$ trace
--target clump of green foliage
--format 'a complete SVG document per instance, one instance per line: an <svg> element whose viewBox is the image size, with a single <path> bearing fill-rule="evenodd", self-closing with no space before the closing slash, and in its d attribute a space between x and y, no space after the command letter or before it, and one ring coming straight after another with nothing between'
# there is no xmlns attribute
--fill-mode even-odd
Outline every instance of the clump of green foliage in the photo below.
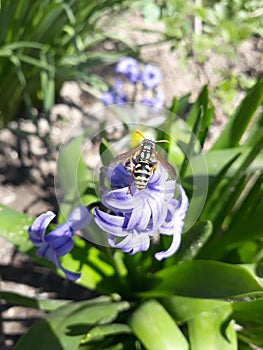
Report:
<svg viewBox="0 0 263 350"><path fill-rule="evenodd" d="M91 67L97 66L103 63L112 63L119 57L116 51L112 53L99 49L99 45L110 38L110 34L104 30L102 22L113 13L117 14L124 6L124 1L108 0L95 1L75 0L67 1L59 0L29 1L31 0L20 1L2 0L0 10L0 121L5 123L10 120L16 119L21 112L30 111L32 107L38 107L48 114L63 83L67 80L80 80L90 84L98 83L98 79L91 71Z"/></svg>

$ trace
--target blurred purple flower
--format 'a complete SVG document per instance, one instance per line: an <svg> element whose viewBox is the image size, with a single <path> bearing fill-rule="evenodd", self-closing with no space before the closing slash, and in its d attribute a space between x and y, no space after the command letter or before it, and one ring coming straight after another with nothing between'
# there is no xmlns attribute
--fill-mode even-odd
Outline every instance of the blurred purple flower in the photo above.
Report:
<svg viewBox="0 0 263 350"><path fill-rule="evenodd" d="M111 90L108 91L103 93L100 99L102 103L106 106L110 105L115 103L115 93Z"/></svg>
<svg viewBox="0 0 263 350"><path fill-rule="evenodd" d="M162 108L164 107L164 103L165 99L163 92L159 91L158 91L156 95L152 99L146 98L141 99L141 101L140 102L145 105L152 107L153 109L157 109Z"/></svg>
<svg viewBox="0 0 263 350"><path fill-rule="evenodd" d="M144 66L144 67L141 78L142 82L147 89L152 89L156 87L161 81L162 79L162 75L160 70L155 66L151 64L148 64Z"/></svg>
<svg viewBox="0 0 263 350"><path fill-rule="evenodd" d="M119 249L130 254L148 250L151 238L158 234L169 235L173 238L170 248L166 251L156 253L154 258L161 260L174 254L177 250L180 244L184 220L188 206L188 199L182 187L178 185L180 193L180 199L173 198L176 184L174 180L168 179L168 175L164 168L159 164L157 170L151 175L146 188L141 191L137 190L133 183L131 190L132 195L126 193L130 182L130 174L122 165L118 165L112 171L108 171L108 179L114 189L105 191L101 199L104 206L111 210L111 214L96 208L94 212L94 217L95 221L100 228L109 234L108 241L111 246Z"/></svg>
<svg viewBox="0 0 263 350"><path fill-rule="evenodd" d="M80 206L73 210L69 216L68 220L47 234L46 233L47 228L50 223L56 216L51 210L37 217L32 225L28 230L29 237L32 243L37 247L39 247L36 254L47 259L55 264L57 268L61 269L65 274L68 279L74 281L80 277L80 274L69 271L62 267L58 259L60 257L65 255L71 251L74 245L73 238L75 231L85 228L89 223L92 217L86 207Z"/></svg>
<svg viewBox="0 0 263 350"><path fill-rule="evenodd" d="M102 103L106 106L113 104L120 104L127 103L128 100L122 88L123 86L123 82L119 80L116 80L113 86L107 92L103 93L100 99Z"/></svg>
<svg viewBox="0 0 263 350"><path fill-rule="evenodd" d="M128 78L130 82L135 83L137 83L140 79L140 69L139 64L137 60L131 57L125 57L118 62L116 66L115 71L117 74L121 74Z"/></svg>

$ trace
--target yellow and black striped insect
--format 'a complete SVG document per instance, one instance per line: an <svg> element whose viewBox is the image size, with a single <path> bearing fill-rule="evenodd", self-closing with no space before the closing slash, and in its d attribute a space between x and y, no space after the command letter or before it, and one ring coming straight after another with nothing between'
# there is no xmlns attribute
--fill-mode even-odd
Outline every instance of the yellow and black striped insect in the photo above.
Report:
<svg viewBox="0 0 263 350"><path fill-rule="evenodd" d="M159 161L166 170L171 178L174 179L176 178L176 174L175 170L171 164L169 163L157 153L155 147L155 143L168 142L167 140L162 140L154 141L145 138L143 134L139 131L135 132L142 137L141 144L137 147L132 150L126 152L119 155L112 160L110 164L110 167L114 168L117 164L121 163L127 168L131 171L131 178L130 185L128 189L128 193L130 193L130 188L132 183L132 179L134 178L135 184L139 191L143 190L147 185L151 175L157 168Z"/></svg>

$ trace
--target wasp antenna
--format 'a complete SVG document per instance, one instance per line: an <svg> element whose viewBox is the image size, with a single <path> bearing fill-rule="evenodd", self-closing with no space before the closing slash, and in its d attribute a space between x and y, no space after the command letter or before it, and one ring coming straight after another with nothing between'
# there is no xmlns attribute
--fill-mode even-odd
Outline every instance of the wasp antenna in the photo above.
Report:
<svg viewBox="0 0 263 350"><path fill-rule="evenodd" d="M165 143L163 142L168 143L170 142L167 140L157 140L159 141L155 141L155 143Z"/></svg>
<svg viewBox="0 0 263 350"><path fill-rule="evenodd" d="M137 130L134 132L136 133L142 137L142 138L146 138L145 137L141 131Z"/></svg>

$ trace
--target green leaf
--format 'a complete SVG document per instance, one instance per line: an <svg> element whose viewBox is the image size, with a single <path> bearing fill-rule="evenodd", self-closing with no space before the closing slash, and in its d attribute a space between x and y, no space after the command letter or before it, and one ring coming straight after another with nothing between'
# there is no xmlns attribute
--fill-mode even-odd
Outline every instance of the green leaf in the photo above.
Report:
<svg viewBox="0 0 263 350"><path fill-rule="evenodd" d="M214 177L220 174L224 167L228 167L224 173L226 178L233 176L240 166L251 150L251 147L238 147L236 148L210 151L204 155L207 163L208 171L209 176ZM255 159L249 166L246 170L246 174L251 174L258 170L263 171L263 152L260 152ZM190 161L196 163L194 158ZM195 175L203 175L198 173ZM187 171L186 175L187 177L188 173ZM199 160L197 158L196 162ZM223 174L222 172L221 178Z"/></svg>
<svg viewBox="0 0 263 350"><path fill-rule="evenodd" d="M207 221L208 222L201 222L197 224L188 231L182 236L182 242L179 249L172 259L172 263L189 261L194 259L202 248L206 242L209 238L213 230L213 226L211 222Z"/></svg>
<svg viewBox="0 0 263 350"><path fill-rule="evenodd" d="M215 229L215 233L220 228L223 222L228 214L235 204L240 195L241 195L246 183L246 172L248 168L258 156L262 149L263 143L263 136L262 138L254 145L246 156L242 161L236 172L233 177L228 183L224 191L221 195L223 196L221 203L214 211L216 214L215 218L216 218L213 222Z"/></svg>
<svg viewBox="0 0 263 350"><path fill-rule="evenodd" d="M108 287L112 292L112 285L113 281L115 282L115 286L117 289L117 284L114 280L114 269L110 263L105 259L105 255L95 247L89 245L91 244L79 239L75 239L75 245L72 251L60 259L64 267L74 271L81 272L81 277L77 281L77 283L89 289L93 290L95 289L102 292L108 292ZM104 280L109 280L109 285L107 285L105 281ZM88 230L92 229L90 224ZM100 235L100 231L96 233ZM60 271L57 272L61 275Z"/></svg>
<svg viewBox="0 0 263 350"><path fill-rule="evenodd" d="M35 349L44 350L48 349L65 350L72 350L77 349L82 339L84 334L90 330L91 326L98 324L107 324L111 322L117 317L119 313L129 308L129 304L126 302L107 302L96 299L94 300L71 303L63 306L48 315L44 318L36 322L32 328L20 339L14 348L14 350ZM80 324L82 332L79 331Z"/></svg>
<svg viewBox="0 0 263 350"><path fill-rule="evenodd" d="M55 100L55 71L51 71L42 69L40 73L41 85L42 92L43 94L43 104L44 110L46 113L50 113L51 109L54 104ZM52 58L49 54L45 54L41 51L40 58L43 65L51 66L55 66Z"/></svg>
<svg viewBox="0 0 263 350"><path fill-rule="evenodd" d="M257 109L261 104L263 99L263 79L261 79L249 91L237 109L231 117L227 125L217 140L213 145L212 150L227 148L237 147L243 135L246 130L249 123L255 113Z"/></svg>
<svg viewBox="0 0 263 350"><path fill-rule="evenodd" d="M208 309L201 314L189 320L188 323L189 337L191 346L191 350L203 350L204 348L208 349L219 350L237 350L237 335L234 328L234 321L232 318L232 306L229 304L219 307L221 308L214 308L211 310Z"/></svg>
<svg viewBox="0 0 263 350"><path fill-rule="evenodd" d="M176 109L175 111L171 110L171 111L180 117L184 117L186 112L189 107L189 99L191 95L189 92L188 94L187 94L183 96L177 101L176 105Z"/></svg>
<svg viewBox="0 0 263 350"><path fill-rule="evenodd" d="M0 299L2 298L3 299L7 302L16 305L47 311L52 311L59 307L63 305L65 305L70 302L69 300L55 299L43 299L33 298L21 295L16 293L10 292L1 292L0 290Z"/></svg>
<svg viewBox="0 0 263 350"><path fill-rule="evenodd" d="M256 210L245 214L236 215L233 224L231 223L227 231L223 236L208 244L206 248L206 255L204 251L202 256L210 257L214 259L221 259L228 253L232 250L242 246L245 242L249 242L258 241L262 247L263 227L263 204L261 203Z"/></svg>
<svg viewBox="0 0 263 350"><path fill-rule="evenodd" d="M263 112L261 112L261 113L254 124L252 126L250 130L244 143L244 146L252 146L259 140L263 133Z"/></svg>
<svg viewBox="0 0 263 350"><path fill-rule="evenodd" d="M250 324L258 324L262 325L263 323L263 300L254 300L254 301L248 298L246 301L233 303L233 316L239 324L244 325L244 326Z"/></svg>
<svg viewBox="0 0 263 350"><path fill-rule="evenodd" d="M208 131L214 112L214 108L208 94L208 89L207 85L205 85L199 95L196 101L193 105L191 109L187 118L187 124L191 127L193 132L199 141L201 145L203 145L207 135Z"/></svg>
<svg viewBox="0 0 263 350"><path fill-rule="evenodd" d="M172 318L163 307L162 305L155 300L151 300L144 303L137 309L134 312L128 321L129 325L138 338L148 350L178 350L176 349L185 350L190 349L186 339L181 331Z"/></svg>
<svg viewBox="0 0 263 350"><path fill-rule="evenodd" d="M250 294L263 295L263 289L257 280L255 275L244 267L210 260L195 260L166 268L154 274L149 280L150 285L148 291L140 293L140 295L148 296L168 296L172 294L181 296L197 298L214 299L230 299L246 297Z"/></svg>
<svg viewBox="0 0 263 350"><path fill-rule="evenodd" d="M101 141L100 146L100 155L103 165L108 166L111 161L114 157L114 155L112 151L109 146L108 142L103 138Z"/></svg>
<svg viewBox="0 0 263 350"><path fill-rule="evenodd" d="M102 340L108 336L119 334L129 334L132 332L129 326L125 324L115 323L112 324L97 326L93 328L87 333L86 337L82 339L82 344L96 341L101 340Z"/></svg>
<svg viewBox="0 0 263 350"><path fill-rule="evenodd" d="M240 326L242 327L239 332L240 338L248 343L257 345L261 346L263 341L263 300L259 300L251 301L249 298L244 302L233 303L233 317Z"/></svg>
<svg viewBox="0 0 263 350"><path fill-rule="evenodd" d="M84 161L82 151L83 153L82 146L83 137L82 135L71 140L65 145L61 147L57 163L57 178L55 182L58 187L62 190L63 195L63 199L60 204L60 210L58 222L63 222L75 206L83 205L82 197L87 188L91 180L90 175Z"/></svg>
<svg viewBox="0 0 263 350"><path fill-rule="evenodd" d="M0 204L0 236L6 240L11 243L21 252L30 254L33 246L29 239L27 231L28 227L32 224L33 218L26 214L18 212L15 210L6 206Z"/></svg>
<svg viewBox="0 0 263 350"><path fill-rule="evenodd" d="M212 311L226 306L230 303L222 300L202 299L192 298L177 296L173 296L169 297L160 299L160 301L172 317L178 322L184 323L189 321L197 316L201 316L203 312Z"/></svg>

